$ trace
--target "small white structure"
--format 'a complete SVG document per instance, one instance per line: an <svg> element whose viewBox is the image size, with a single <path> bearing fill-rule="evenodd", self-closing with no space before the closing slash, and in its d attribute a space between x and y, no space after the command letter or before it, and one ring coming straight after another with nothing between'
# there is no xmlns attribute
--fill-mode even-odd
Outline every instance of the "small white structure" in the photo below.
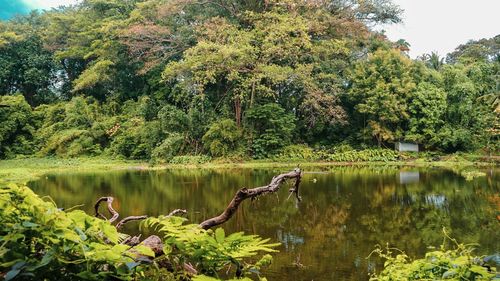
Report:
<svg viewBox="0 0 500 281"><path fill-rule="evenodd" d="M418 152L419 150L419 148L418 144L414 143L408 143L400 142L396 142L395 145L395 149L400 152L406 152L404 151L414 152Z"/></svg>

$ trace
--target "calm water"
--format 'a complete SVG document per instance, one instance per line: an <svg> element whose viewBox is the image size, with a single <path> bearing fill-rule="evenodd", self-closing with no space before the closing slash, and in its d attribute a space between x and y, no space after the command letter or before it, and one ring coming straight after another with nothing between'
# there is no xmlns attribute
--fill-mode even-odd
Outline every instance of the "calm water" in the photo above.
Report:
<svg viewBox="0 0 500 281"><path fill-rule="evenodd" d="M302 202L298 203L292 198L286 201L288 186L281 189L278 195L265 196L254 202L247 201L231 221L223 225L227 232L243 231L271 238L282 243L272 265L265 273L269 280L368 280L368 273L380 268L382 261L375 257L367 258L376 245L388 243L405 251L412 256L419 255L426 251L426 245L438 245L443 241L441 229L445 227L461 242L476 242L480 244L478 254L500 253L500 223L496 217L500 212L500 169L483 169L488 175L469 182L455 172L439 169L427 169L384 167L324 167L319 168L306 168L301 187ZM177 208L188 209L190 221L197 222L220 213L239 187L253 187L267 184L273 175L290 170L286 168L252 169L137 171L50 175L29 185L39 194L51 196L60 207L68 208L84 203L83 209L92 213L93 202L100 196L115 196L114 204L121 216L146 214L153 215L166 214ZM138 226L130 224L127 230L132 231Z"/></svg>

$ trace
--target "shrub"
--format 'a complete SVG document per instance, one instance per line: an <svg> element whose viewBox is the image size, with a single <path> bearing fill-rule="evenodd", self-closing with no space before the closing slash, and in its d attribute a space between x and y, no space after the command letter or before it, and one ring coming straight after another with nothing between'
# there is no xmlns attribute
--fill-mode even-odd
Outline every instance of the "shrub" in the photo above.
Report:
<svg viewBox="0 0 500 281"><path fill-rule="evenodd" d="M156 146L161 142L162 134L159 121L153 121L147 122L141 118L133 118L128 120L122 124L119 130L113 137L110 147L110 151L116 156L122 156L131 159L150 159Z"/></svg>
<svg viewBox="0 0 500 281"><path fill-rule="evenodd" d="M274 103L269 103L267 104L253 107L247 111L246 120L253 131L252 150L255 158L265 158L270 156L282 147L289 143L291 139L292 133L295 128L295 118L292 114L286 113L282 107Z"/></svg>
<svg viewBox="0 0 500 281"><path fill-rule="evenodd" d="M73 157L83 155L96 155L102 152L101 144L103 135L93 130L94 125L101 116L99 109L99 104L91 98L74 97L70 102L39 106L35 111L36 115L40 116L42 120L36 134L37 140L41 148L39 152L43 155L54 155L66 157Z"/></svg>
<svg viewBox="0 0 500 281"><path fill-rule="evenodd" d="M33 135L35 132L34 121L34 117L30 106L20 94L15 96L0 96L0 158L12 158L19 154L29 154L33 152Z"/></svg>
<svg viewBox="0 0 500 281"><path fill-rule="evenodd" d="M317 153L311 148L304 144L297 145L289 145L282 148L277 156L272 159L283 161L287 161L300 160L311 161L320 159L319 153Z"/></svg>
<svg viewBox="0 0 500 281"><path fill-rule="evenodd" d="M57 208L52 201L44 201L26 186L4 185L0 187L0 240L3 244L0 248L0 272L6 281L14 279L25 280L185 280L184 264L192 264L199 273L217 277L220 270L235 266L237 276L254 273L258 275L261 267L270 264L272 257L267 253L260 259L247 260L263 253L274 252L277 245L255 235L245 235L241 232L228 235L220 227L214 231L202 229L198 224L185 224L186 219L172 216L146 219L141 225L162 236L164 255L155 258L155 253L149 248L141 245L131 246L119 243L131 236L119 232L109 221L90 216L79 210L66 212ZM199 274L193 280L220 280ZM158 265L168 265L166 269Z"/></svg>
<svg viewBox="0 0 500 281"><path fill-rule="evenodd" d="M204 230L197 224L185 224L186 218L161 216L157 218L149 218L142 222L141 226L158 231L160 236L162 236L165 243L163 250L170 262L177 264L176 268L181 268L184 263L192 264L197 266L200 272L208 275L217 276L219 271L233 265L235 266L237 276L245 274L255 273L259 274L260 267L267 265L271 263L272 257L268 254L264 255L261 259L254 263L249 262L245 259L256 256L259 253L277 252L273 248L279 245L279 243L268 243L270 239L263 239L256 235L246 235L242 232L226 235L224 230L221 227L214 230ZM199 278L194 280L212 280L214 279Z"/></svg>
<svg viewBox="0 0 500 281"><path fill-rule="evenodd" d="M184 155L180 156L176 156L169 160L169 163L174 164L201 164L209 162L212 159L208 156L204 155Z"/></svg>
<svg viewBox="0 0 500 281"><path fill-rule="evenodd" d="M181 151L184 143L184 138L181 134L177 133L171 133L165 138L161 144L154 149L152 153L152 158L153 162L164 163L168 162Z"/></svg>
<svg viewBox="0 0 500 281"><path fill-rule="evenodd" d="M470 245L458 244L456 240L448 237L445 232L446 238L450 239L454 244L454 248L447 250L444 244L437 250L426 253L425 257L420 259L411 260L405 253L401 252L393 257L393 248L388 247L385 251L378 247L374 252L386 260L384 264L384 270L377 275L373 275L369 281L398 280L402 281L423 280L471 280L492 280L495 276L494 270L490 271L485 267L481 266L483 260L479 257L473 255L474 248Z"/></svg>
<svg viewBox="0 0 500 281"><path fill-rule="evenodd" d="M128 279L133 275L140 263L136 263L134 259L135 255L128 251L130 246L119 244L120 236L115 227L107 221L90 216L79 210L68 212L61 211L51 202L43 201L27 187L12 185L0 187L0 239L2 243L0 250L0 272L6 272L4 279L9 280L15 278L25 279L52 280L64 280L81 279L100 280L109 278ZM150 255L146 251L142 254Z"/></svg>
<svg viewBox="0 0 500 281"><path fill-rule="evenodd" d="M69 129L67 130L59 131L49 139L46 145L41 152L44 154L55 154L61 156L72 157L80 155L89 154L97 154L101 152L99 144L94 144L93 139L88 130L84 130L76 129Z"/></svg>
<svg viewBox="0 0 500 281"><path fill-rule="evenodd" d="M358 151L356 150L341 152L337 152L327 155L325 160L331 161L342 162L350 162L373 161L383 161L385 162L390 161L394 161L398 160L399 153L393 150L387 149L366 149Z"/></svg>
<svg viewBox="0 0 500 281"><path fill-rule="evenodd" d="M177 132L179 133L184 132L189 129L190 123L190 119L188 115L184 112L178 108L172 105L166 105L162 107L158 113L158 118L161 123L161 127L163 131L167 133L172 132Z"/></svg>
<svg viewBox="0 0 500 281"><path fill-rule="evenodd" d="M205 149L209 151L211 155L216 157L227 156L232 153L238 149L241 143L242 133L241 129L237 127L236 123L230 119L222 119L212 124L208 130L204 135L202 139Z"/></svg>

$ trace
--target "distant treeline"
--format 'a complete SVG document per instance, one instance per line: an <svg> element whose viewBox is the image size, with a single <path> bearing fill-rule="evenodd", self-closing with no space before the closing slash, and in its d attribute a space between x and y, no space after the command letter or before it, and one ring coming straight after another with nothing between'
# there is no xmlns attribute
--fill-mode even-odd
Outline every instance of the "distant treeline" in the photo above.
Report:
<svg viewBox="0 0 500 281"><path fill-rule="evenodd" d="M83 0L79 4L0 22L0 158L11 158L21 155L55 155L65 157L103 154L128 158L167 161L178 155L206 155L212 157L265 158L280 154L289 144L299 144L323 150L338 146L361 148L388 145L396 141L417 142L425 149L449 153L459 151L499 151L500 77L500 36L465 43L444 58L432 53L413 60L408 57L409 44L403 40L392 42L373 28L379 24L400 22L401 9L388 0L301 1L297 0L246 1L241 0Z"/></svg>

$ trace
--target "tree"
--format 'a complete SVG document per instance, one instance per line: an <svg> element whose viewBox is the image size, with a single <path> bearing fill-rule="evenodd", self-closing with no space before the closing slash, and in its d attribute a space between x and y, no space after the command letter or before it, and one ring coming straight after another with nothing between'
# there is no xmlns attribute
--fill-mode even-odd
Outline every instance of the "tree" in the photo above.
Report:
<svg viewBox="0 0 500 281"><path fill-rule="evenodd" d="M487 140L487 130L493 122L494 118L494 111L486 104L479 99L489 88L489 79L488 71L481 67L481 63L466 66L461 64L453 65L447 65L443 68L442 72L444 84L444 88L447 93L447 108L445 118L445 125L441 131L442 146L446 151L451 152L459 150L473 150L485 144Z"/></svg>
<svg viewBox="0 0 500 281"><path fill-rule="evenodd" d="M451 63L464 62L485 61L496 62L500 62L500 35L496 35L495 37L487 39L481 39L476 41L472 40L464 44L460 45L452 52L447 56L447 61Z"/></svg>
<svg viewBox="0 0 500 281"><path fill-rule="evenodd" d="M33 144L33 136L35 132L35 122L31 107L25 100L22 95L16 95L14 96L0 96L0 159L11 158L17 155L27 155L33 153L34 149Z"/></svg>
<svg viewBox="0 0 500 281"><path fill-rule="evenodd" d="M408 128L404 139L422 144L426 147L432 147L440 144L441 141L439 137L438 132L444 122L444 116L447 106L447 99L446 92L442 89L434 85L427 82L421 82L418 86L415 92L412 93L409 103L408 110L410 116L409 121Z"/></svg>
<svg viewBox="0 0 500 281"><path fill-rule="evenodd" d="M412 93L416 89L416 85L413 80L411 70L412 62L397 50L385 50L381 49L368 56L368 59L357 64L353 71L350 93L350 97L355 105L356 114L360 114L369 135L374 136L379 145L385 141L392 141L403 137L403 133L404 125L408 120L410 116L408 110L408 101Z"/></svg>
<svg viewBox="0 0 500 281"><path fill-rule="evenodd" d="M444 58L442 58L435 52L431 52L431 54L425 54L419 57L418 59L422 61L426 64L426 66L435 70L440 70L444 64Z"/></svg>
<svg viewBox="0 0 500 281"><path fill-rule="evenodd" d="M251 141L252 145L253 154L255 158L263 158L267 157L280 148L286 145L291 141L292 133L295 128L295 119L293 115L285 113L284 109L279 106L278 104L268 104L257 106L249 110L246 116L246 122L253 132L254 137Z"/></svg>
<svg viewBox="0 0 500 281"><path fill-rule="evenodd" d="M138 1L98 0L87 0L78 5L72 6L49 12L44 15L49 24L43 34L45 43L53 53L56 60L60 63L63 94L67 96L73 96L84 92L102 100L108 95L114 94L121 96L135 97L140 96L137 92L144 82L136 73L138 68L129 57L125 46L117 38L121 28Z"/></svg>
<svg viewBox="0 0 500 281"><path fill-rule="evenodd" d="M0 93L5 94L22 93L30 105L35 106L41 103L49 102L55 98L50 88L56 76L55 72L56 68L52 58L52 54L44 48L41 38L33 31L22 34L9 31L2 31L0 28L0 38L3 38L3 43L0 43Z"/></svg>
<svg viewBox="0 0 500 281"><path fill-rule="evenodd" d="M242 133L241 129L237 127L236 123L230 119L222 119L212 124L208 130L204 135L202 139L204 145L206 150L213 156L219 157L220 156L227 156L231 153L235 152L239 148L242 143Z"/></svg>

